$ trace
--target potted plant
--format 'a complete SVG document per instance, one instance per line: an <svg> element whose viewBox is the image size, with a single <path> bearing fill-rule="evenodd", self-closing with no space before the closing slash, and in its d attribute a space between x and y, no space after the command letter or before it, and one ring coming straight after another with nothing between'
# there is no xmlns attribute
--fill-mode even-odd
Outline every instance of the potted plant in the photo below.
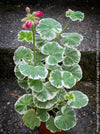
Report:
<svg viewBox="0 0 100 134"><path fill-rule="evenodd" d="M21 46L15 50L13 60L14 58L15 66L14 72L18 80L19 85L24 89L25 89L26 93L17 100L15 104L15 109L19 114L23 115L22 118L25 125L31 129L41 126L40 125L42 121L50 133L54 133L59 132L63 132L75 126L77 121L76 116L74 109L78 109L87 105L88 103L88 97L83 93L79 91L73 91L69 90L82 78L82 71L79 65L81 54L75 47L79 45L83 39L83 36L77 33L64 33L64 31L67 27L70 21L82 21L84 17L84 13L77 11L73 11L69 9L66 13L66 17L69 17L69 20L63 30L60 23L54 19L50 18L46 18L39 20L43 13L40 11L30 13L30 8L27 7L26 10L27 14L26 18L25 18L20 21L24 22L23 26L23 30L18 33L18 41L26 41L26 46ZM33 44L33 51L28 46L28 44ZM57 42L59 37L61 37L60 44ZM36 35L34 29L34 28L36 25ZM25 29L30 27L31 31ZM49 132L42 132L47 134Z"/></svg>

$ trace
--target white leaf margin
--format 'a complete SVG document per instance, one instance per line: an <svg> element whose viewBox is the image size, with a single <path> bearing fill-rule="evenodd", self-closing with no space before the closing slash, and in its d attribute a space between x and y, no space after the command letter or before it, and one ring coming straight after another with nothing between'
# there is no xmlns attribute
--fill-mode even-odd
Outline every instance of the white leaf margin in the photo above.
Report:
<svg viewBox="0 0 100 134"><path fill-rule="evenodd" d="M70 16L67 16L67 14L70 10L72 13L75 12L70 9L69 8L67 12L66 10L65 16L68 17L70 17L72 21L74 21L79 20L80 22L83 21L84 17L84 13L82 13L83 15L83 19L77 19L77 18L73 20L74 19Z"/></svg>
<svg viewBox="0 0 100 134"><path fill-rule="evenodd" d="M47 67L41 66L44 67L45 71L45 75L46 76L42 77L39 75L38 75L33 78L30 74L29 76L24 74L23 71L22 69L22 71L20 70L20 73L25 76L31 79L37 80L40 79L45 79L46 78L48 74L48 70L45 68ZM35 68L41 67L39 66L35 66ZM27 65L29 64L24 64ZM19 67L20 68L20 64ZM32 67L34 67L33 65ZM31 66L31 65L30 64L30 66Z"/></svg>
<svg viewBox="0 0 100 134"><path fill-rule="evenodd" d="M63 114L55 117L54 122L55 125L58 129L58 127L56 124L56 120L60 120L59 119L64 113L64 109L65 111L66 106L63 106L61 109L61 111ZM71 125L71 128L65 129L62 130L66 130L64 131L69 130L74 127L75 125L76 127L77 121L77 120L75 112L74 113L74 117L76 120L76 121L73 125L72 127ZM59 128L59 129L63 129L61 128ZM72 110L73 110L73 109L72 108Z"/></svg>
<svg viewBox="0 0 100 134"><path fill-rule="evenodd" d="M79 46L79 45L83 40L83 35L79 34L81 37L79 44L78 44L74 46L71 47L75 47ZM66 33L62 33L61 36L62 37L64 38L68 38L68 36L64 35ZM68 43L63 44L66 45L68 47L69 47ZM79 33L75 33L73 34L77 34Z"/></svg>
<svg viewBox="0 0 100 134"><path fill-rule="evenodd" d="M84 107L88 104L89 100L87 96L88 95L86 95L80 91L76 91L82 94L87 101L87 102L84 106L80 107L82 108L83 107ZM68 101L67 104L70 105L70 103L73 101ZM75 106L71 106L71 108L75 109L74 108L76 109L76 106L75 108ZM74 91L70 91L70 93L76 92ZM74 93L73 95L75 96ZM77 109L79 109L81 109L79 108L78 108Z"/></svg>
<svg viewBox="0 0 100 134"><path fill-rule="evenodd" d="M54 42L48 42L42 46L41 49L41 53L45 55L47 55L47 58L46 56L45 60L48 65L57 65L58 67L58 64L51 64L48 62L49 58L51 55L44 53L43 48L44 50L44 48L48 43L51 44ZM57 45L57 47L63 49L63 51L61 57L62 55L62 60L58 61L60 62L64 60L64 55L63 57L64 53L64 49L66 49L62 47L56 42L55 42ZM57 61L57 63L58 63L58 62Z"/></svg>
<svg viewBox="0 0 100 134"><path fill-rule="evenodd" d="M55 86L53 83L54 80L51 79L53 78L52 75L55 71L59 71L57 70L53 71L51 71L50 75L49 80L51 84L52 85L57 88L63 88L64 87L70 89L70 87L64 84L63 80L61 80L62 85L60 86ZM74 77L71 72L65 71L60 71L61 75L62 79L63 78L63 74L66 72L70 73L70 75ZM76 79L74 79L74 86L76 83Z"/></svg>
<svg viewBox="0 0 100 134"><path fill-rule="evenodd" d="M23 95L19 98L18 99L14 105L16 108L17 103L19 103L21 99L22 99L27 95L28 96L32 96L32 94L25 94ZM27 105L25 106L26 110L21 111L23 112L18 112L16 109L15 107L15 109L20 115L25 114L27 111Z"/></svg>
<svg viewBox="0 0 100 134"><path fill-rule="evenodd" d="M69 67L79 63L81 58L81 52L78 50L76 48L67 46L69 48L71 48L75 50L75 52L76 50L79 58L79 62L77 63L75 63L68 65L65 64L64 60L66 57L68 55L65 54L66 56L64 56L63 61L64 66L68 66ZM63 48L66 49L66 48L67 47ZM65 52L65 50L63 51Z"/></svg>
<svg viewBox="0 0 100 134"><path fill-rule="evenodd" d="M54 30L53 34L53 38L52 38L49 36L48 38L44 36L42 36L42 34L38 28L36 28L37 33L39 33L41 38L45 40L51 41L52 40L56 38L56 33L60 33L62 31L62 27L61 24L57 21L60 25L61 28L58 28L59 32L57 31L53 28L52 29L53 32ZM38 22L41 23L41 21L45 20L46 19L51 19L55 21L57 20L50 18L45 18L43 19L42 19ZM37 27L38 27L38 26L37 25Z"/></svg>
<svg viewBox="0 0 100 134"><path fill-rule="evenodd" d="M57 96L57 94L59 93L59 90L55 92L53 96L49 95L48 99L45 100L42 100L41 99L37 97L37 95L36 95L37 93L34 92L34 91L32 92L34 96L37 100L41 102L46 102L46 101L49 101L53 99ZM46 83L43 83L43 89L49 82ZM37 92L41 94L42 91L44 90L42 89L42 91L39 92ZM51 84L51 83L50 83ZM52 85L51 85L52 86ZM56 87L55 87L56 88Z"/></svg>

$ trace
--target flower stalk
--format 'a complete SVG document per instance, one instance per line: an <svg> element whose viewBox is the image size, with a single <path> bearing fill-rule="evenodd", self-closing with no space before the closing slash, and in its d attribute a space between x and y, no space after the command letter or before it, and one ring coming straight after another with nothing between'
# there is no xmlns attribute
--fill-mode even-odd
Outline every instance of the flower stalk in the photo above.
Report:
<svg viewBox="0 0 100 134"><path fill-rule="evenodd" d="M33 39L33 46L34 58L34 64L36 67L36 59L35 46L35 33L33 25L31 28L32 29Z"/></svg>

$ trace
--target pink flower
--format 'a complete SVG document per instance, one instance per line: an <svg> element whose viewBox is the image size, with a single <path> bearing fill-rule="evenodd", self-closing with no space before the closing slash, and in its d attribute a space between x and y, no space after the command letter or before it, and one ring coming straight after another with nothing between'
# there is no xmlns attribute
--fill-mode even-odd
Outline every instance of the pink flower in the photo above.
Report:
<svg viewBox="0 0 100 134"><path fill-rule="evenodd" d="M40 17L43 15L43 12L39 11L35 12L38 14L35 16Z"/></svg>
<svg viewBox="0 0 100 134"><path fill-rule="evenodd" d="M26 27L29 28L31 27L31 22L29 21L28 20L25 24Z"/></svg>
<svg viewBox="0 0 100 134"><path fill-rule="evenodd" d="M28 7L26 7L26 12L29 13L30 12L30 8Z"/></svg>
<svg viewBox="0 0 100 134"><path fill-rule="evenodd" d="M38 22L40 21L36 20L33 22L37 25L40 23Z"/></svg>
<svg viewBox="0 0 100 134"><path fill-rule="evenodd" d="M26 29L26 25L24 24L23 23L22 28L25 30Z"/></svg>

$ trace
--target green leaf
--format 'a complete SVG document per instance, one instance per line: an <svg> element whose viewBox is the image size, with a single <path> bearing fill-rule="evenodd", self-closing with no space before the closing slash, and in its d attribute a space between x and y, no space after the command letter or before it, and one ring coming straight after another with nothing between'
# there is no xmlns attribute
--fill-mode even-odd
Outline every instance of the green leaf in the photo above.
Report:
<svg viewBox="0 0 100 134"><path fill-rule="evenodd" d="M66 96L66 99L70 101L74 101L75 99L75 97L72 93L68 92Z"/></svg>
<svg viewBox="0 0 100 134"><path fill-rule="evenodd" d="M25 114L27 110L27 106L34 107L33 101L33 97L32 94L25 94L22 96L16 101L15 106L15 110L20 114Z"/></svg>
<svg viewBox="0 0 100 134"><path fill-rule="evenodd" d="M57 107L59 110L56 114L56 116L62 115L61 109L64 105L65 106L67 107L67 103L66 102L62 100L64 102L60 102Z"/></svg>
<svg viewBox="0 0 100 134"><path fill-rule="evenodd" d="M18 85L19 84L21 88L25 89L27 92L29 89L29 87L27 82L27 78L22 79L24 80L19 79L18 81Z"/></svg>
<svg viewBox="0 0 100 134"><path fill-rule="evenodd" d="M18 41L23 41L32 42L32 32L31 31L23 30L19 32L18 35Z"/></svg>
<svg viewBox="0 0 100 134"><path fill-rule="evenodd" d="M39 36L35 36L35 44L38 49L42 49L40 48L47 42Z"/></svg>
<svg viewBox="0 0 100 134"><path fill-rule="evenodd" d="M45 102L48 100L52 100L56 95L57 97L57 95L59 91L60 90L54 87L48 82L44 84L43 90L39 93L33 92L33 94L36 98L38 101Z"/></svg>
<svg viewBox="0 0 100 134"><path fill-rule="evenodd" d="M62 44L68 46L73 47L74 46L78 46L81 42L83 40L83 36L77 33L64 33L60 36L64 37L61 39Z"/></svg>
<svg viewBox="0 0 100 134"><path fill-rule="evenodd" d="M64 65L67 66L71 66L75 64L79 63L81 55L81 54L76 48L66 47L65 52Z"/></svg>
<svg viewBox="0 0 100 134"><path fill-rule="evenodd" d="M38 66L39 65L43 65L43 61L45 61L46 55L42 54L41 52L37 51L36 54L36 65Z"/></svg>
<svg viewBox="0 0 100 134"><path fill-rule="evenodd" d="M46 68L42 66L35 66L35 67L31 65L25 64L21 64L23 65L19 65L19 69L22 75L26 76L31 79L36 79L34 80L39 79L45 79L47 76L48 72Z"/></svg>
<svg viewBox="0 0 100 134"><path fill-rule="evenodd" d="M50 74L49 80L52 85L58 88L62 88L63 87L62 78L61 72L58 70L54 70L56 71L52 71Z"/></svg>
<svg viewBox="0 0 100 134"><path fill-rule="evenodd" d="M46 19L41 19L39 22L39 24L36 28L37 33L39 33L42 39L43 37L44 41L45 39L50 41L51 40L55 39L56 38L56 34L61 32L62 31L62 27L60 23L57 21L51 18L44 18Z"/></svg>
<svg viewBox="0 0 100 134"><path fill-rule="evenodd" d="M25 48L27 47L21 46L19 47L17 47L19 48L15 50L13 59L14 59L15 64L17 64L17 65L23 62L26 63L24 62L29 63L33 61L33 56L34 58L32 50L30 49Z"/></svg>
<svg viewBox="0 0 100 134"><path fill-rule="evenodd" d="M28 113L25 113L25 114L22 118L25 125L31 129L33 130L35 127L39 127L40 125L40 119L38 118L37 117L34 109L30 109L26 112Z"/></svg>
<svg viewBox="0 0 100 134"><path fill-rule="evenodd" d="M74 95L75 99L74 100L70 100L67 102L70 107L75 108L79 108L83 107L87 105L89 100L87 96L83 93L79 91L71 91L68 93L72 93Z"/></svg>
<svg viewBox="0 0 100 134"><path fill-rule="evenodd" d="M26 77L25 76L21 74L19 70L19 66L17 64L14 69L15 74L18 79L22 80Z"/></svg>
<svg viewBox="0 0 100 134"><path fill-rule="evenodd" d="M46 59L46 63L49 65L54 65L63 60L63 50L64 50L58 43L54 42L50 42L46 44L41 48L41 52L46 55L48 55L48 57Z"/></svg>
<svg viewBox="0 0 100 134"><path fill-rule="evenodd" d="M58 102L63 101L66 99L67 91L63 88L62 87L58 100L60 101Z"/></svg>
<svg viewBox="0 0 100 134"><path fill-rule="evenodd" d="M32 88L32 91L39 92L41 92L43 89L43 82L42 84L41 80L38 80L28 79L28 85L31 90Z"/></svg>
<svg viewBox="0 0 100 134"><path fill-rule="evenodd" d="M46 128L50 130L52 133L59 132L61 130L57 128L54 123L54 117L52 116L51 115L49 119L46 123Z"/></svg>
<svg viewBox="0 0 100 134"><path fill-rule="evenodd" d="M65 107L62 107L61 111L62 109L62 115L59 115L55 117L54 122L54 123L58 129L68 130L76 125L76 116L74 110L73 110L70 108L63 106Z"/></svg>
<svg viewBox="0 0 100 134"><path fill-rule="evenodd" d="M56 116L61 116L62 115L61 108L63 108L61 107L66 105L59 105L58 105L59 106L58 109L61 110L56 113Z"/></svg>
<svg viewBox="0 0 100 134"><path fill-rule="evenodd" d="M61 66L57 65L50 65L46 64L46 66L45 64L46 68L52 71L55 70L61 70L62 69Z"/></svg>
<svg viewBox="0 0 100 134"><path fill-rule="evenodd" d="M50 116L47 111L48 110L43 109L39 109L39 107L36 111L37 118L38 116L42 122L46 122L50 117Z"/></svg>
<svg viewBox="0 0 100 134"><path fill-rule="evenodd" d="M79 81L82 77L82 71L81 67L77 64L72 65L74 66L63 66L65 65L62 66L63 70L71 72L74 77L76 80L77 81Z"/></svg>
<svg viewBox="0 0 100 134"><path fill-rule="evenodd" d="M73 21L75 21L80 20L78 21L83 21L84 17L84 13L83 13L79 11L77 11L75 12L70 9L67 11L66 12L66 17L71 17L69 18Z"/></svg>
<svg viewBox="0 0 100 134"><path fill-rule="evenodd" d="M56 71L52 71L50 74L49 80L51 84L57 88L62 88L63 86L69 89L73 87L76 83L76 81L71 73L67 71L63 71L55 70Z"/></svg>
<svg viewBox="0 0 100 134"><path fill-rule="evenodd" d="M51 109L49 108L53 107L53 105L57 103L57 96L51 100L48 100L45 102L38 101L36 97L33 97L33 101L36 107L40 108L41 109Z"/></svg>

